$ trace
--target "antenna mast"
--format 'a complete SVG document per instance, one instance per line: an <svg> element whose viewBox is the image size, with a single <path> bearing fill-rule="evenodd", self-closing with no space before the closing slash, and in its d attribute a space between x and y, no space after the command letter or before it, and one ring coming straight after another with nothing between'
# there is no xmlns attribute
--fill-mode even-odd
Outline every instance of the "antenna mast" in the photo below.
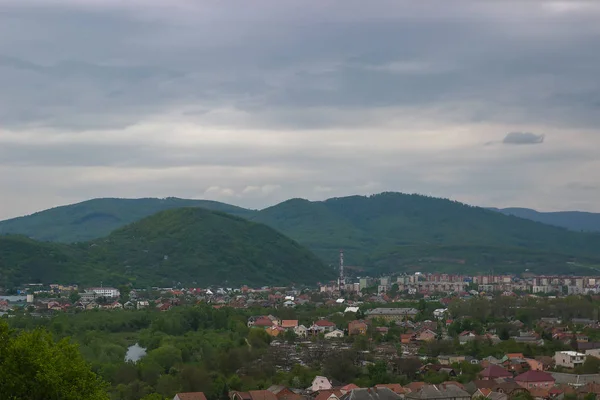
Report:
<svg viewBox="0 0 600 400"><path fill-rule="evenodd" d="M344 285L345 285L344 268L344 255L343 250L340 250L339 272L339 285L341 290Z"/></svg>

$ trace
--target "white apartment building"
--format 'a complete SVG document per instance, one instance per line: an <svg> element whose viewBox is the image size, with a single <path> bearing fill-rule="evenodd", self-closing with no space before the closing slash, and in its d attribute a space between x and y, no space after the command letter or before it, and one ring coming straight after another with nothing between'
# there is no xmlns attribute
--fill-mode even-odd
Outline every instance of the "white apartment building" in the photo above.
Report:
<svg viewBox="0 0 600 400"><path fill-rule="evenodd" d="M561 366L567 368L574 368L583 365L586 357L586 354L581 353L573 351L559 351L555 353L554 359L557 366Z"/></svg>
<svg viewBox="0 0 600 400"><path fill-rule="evenodd" d="M99 297L116 298L120 296L120 292L118 289L110 287L97 287L95 288L90 288L86 291L90 291L94 293Z"/></svg>

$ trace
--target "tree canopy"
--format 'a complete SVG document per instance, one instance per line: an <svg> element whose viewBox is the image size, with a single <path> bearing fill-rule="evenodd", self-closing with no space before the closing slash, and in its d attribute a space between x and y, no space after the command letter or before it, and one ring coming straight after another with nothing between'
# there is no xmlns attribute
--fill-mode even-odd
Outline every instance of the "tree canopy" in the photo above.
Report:
<svg viewBox="0 0 600 400"><path fill-rule="evenodd" d="M38 329L29 332L11 330L5 322L0 321L0 392L5 400L108 400L105 383L91 370L89 365L85 362L76 345L65 339L55 342L51 334L44 330Z"/></svg>

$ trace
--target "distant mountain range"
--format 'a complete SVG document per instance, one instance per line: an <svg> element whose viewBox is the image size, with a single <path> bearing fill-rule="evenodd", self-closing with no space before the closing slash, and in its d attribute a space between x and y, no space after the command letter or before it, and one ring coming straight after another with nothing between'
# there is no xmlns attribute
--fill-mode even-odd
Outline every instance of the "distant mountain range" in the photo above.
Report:
<svg viewBox="0 0 600 400"><path fill-rule="evenodd" d="M249 221L232 215L196 207L165 210L116 230L107 237L74 244L39 242L20 236L0 236L0 285L15 285L28 282L56 282L98 284L101 280L107 284L120 284L132 282L137 286L152 285L173 285L179 282L189 285L205 286L215 284L231 285L298 284L314 284L320 280L329 280L336 274L307 249L266 225Z"/></svg>
<svg viewBox="0 0 600 400"><path fill-rule="evenodd" d="M495 208L488 208L491 210L497 211L507 215L511 215L550 225L561 227L574 231L591 232L600 232L600 213L594 213L574 211L548 212L539 212L535 210L524 208L505 208L501 209Z"/></svg>
<svg viewBox="0 0 600 400"><path fill-rule="evenodd" d="M301 199L292 199L262 210L250 210L218 202L172 198L164 199L97 199L44 211L28 216L0 222L0 233L21 234L43 241L70 242L94 240L95 244L103 248L108 246L94 239L108 235L111 231L161 211L186 207L199 207L220 211L251 221L268 225L309 249L324 263L332 266L327 271L333 271L338 262L339 249L344 249L347 265L358 266L373 273L386 273L390 271L416 271L479 272L492 270L499 272L588 273L600 265L600 234L576 232L514 216L504 210L492 210L470 206L444 199L397 193L383 193L372 196L352 196L313 202ZM118 248L117 254L126 253L129 246L135 249L140 243L127 241L120 235L118 240L112 240ZM177 280L180 276L191 277L182 271L177 271L175 265L162 278ZM139 278L147 271L134 266L132 274ZM105 258L96 262L123 264L116 258ZM176 231L163 232L158 224L154 229L162 235L175 235ZM172 245L185 240L185 236L173 236ZM224 248L215 246L204 251L219 253ZM315 275L316 279L329 276L329 272ZM147 265L149 260L140 260L139 265ZM180 224L176 229L184 231L185 226ZM227 262L218 268L227 270ZM118 275L126 274L127 270L119 270ZM263 282L265 278L270 272L257 281ZM259 276L255 269L251 276Z"/></svg>

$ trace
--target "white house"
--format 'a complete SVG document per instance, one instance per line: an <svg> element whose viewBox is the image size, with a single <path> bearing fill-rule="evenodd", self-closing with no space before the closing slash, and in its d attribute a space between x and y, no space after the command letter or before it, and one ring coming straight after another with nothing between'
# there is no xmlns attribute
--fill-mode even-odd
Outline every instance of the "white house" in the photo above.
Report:
<svg viewBox="0 0 600 400"><path fill-rule="evenodd" d="M446 313L447 313L447 309L443 308L438 309L434 310L433 314L434 316L435 317L439 319L443 319Z"/></svg>
<svg viewBox="0 0 600 400"><path fill-rule="evenodd" d="M353 313L357 313L359 311L359 307L351 306L348 307L347 306L344 312L345 313L349 313L349 312Z"/></svg>
<svg viewBox="0 0 600 400"><path fill-rule="evenodd" d="M330 390L333 388L332 384L329 380L328 378L321 376L316 376L313 380L310 388L308 389L312 392L316 392L322 390Z"/></svg>
<svg viewBox="0 0 600 400"><path fill-rule="evenodd" d="M574 368L583 365L586 357L586 354L581 353L573 351L559 351L555 353L554 358L556 366L560 366L568 368Z"/></svg>
<svg viewBox="0 0 600 400"><path fill-rule="evenodd" d="M344 336L344 332L338 329L335 330L324 335L327 339L337 338L341 338Z"/></svg>
<svg viewBox="0 0 600 400"><path fill-rule="evenodd" d="M300 325L295 327L294 328L294 332L296 335L296 336L305 338L307 336L308 330L304 325Z"/></svg>

